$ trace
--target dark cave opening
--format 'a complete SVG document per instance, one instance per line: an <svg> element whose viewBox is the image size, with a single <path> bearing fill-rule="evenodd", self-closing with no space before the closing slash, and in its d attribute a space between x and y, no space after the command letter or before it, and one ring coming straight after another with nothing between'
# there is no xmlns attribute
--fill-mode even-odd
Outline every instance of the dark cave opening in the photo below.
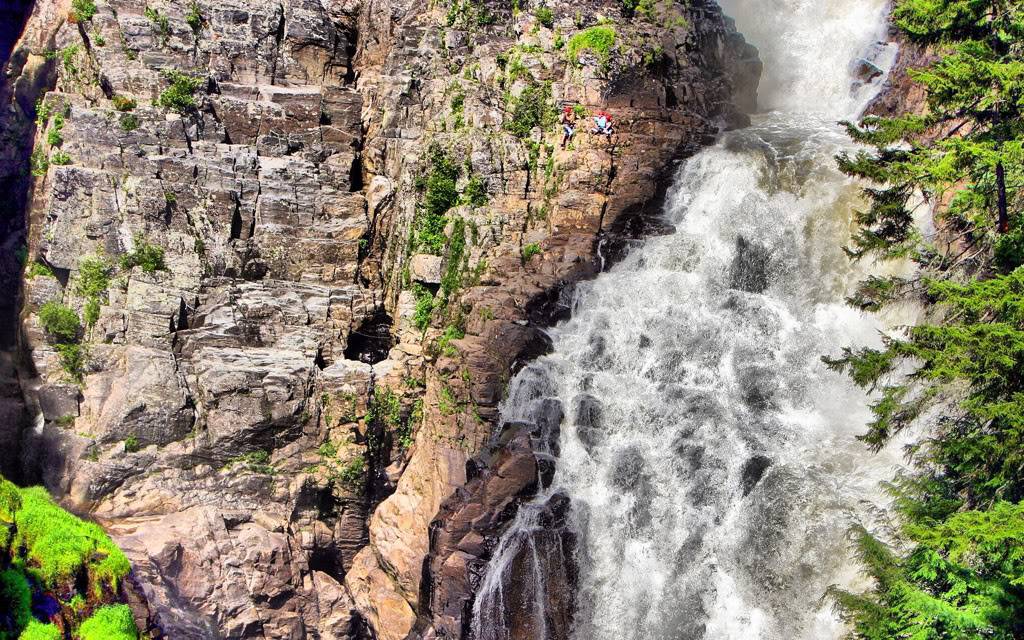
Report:
<svg viewBox="0 0 1024 640"><path fill-rule="evenodd" d="M354 331L350 334L347 347L344 351L344 358L350 360L357 360L369 364L375 364L386 359L394 341L391 331L393 319L381 308L368 318Z"/></svg>

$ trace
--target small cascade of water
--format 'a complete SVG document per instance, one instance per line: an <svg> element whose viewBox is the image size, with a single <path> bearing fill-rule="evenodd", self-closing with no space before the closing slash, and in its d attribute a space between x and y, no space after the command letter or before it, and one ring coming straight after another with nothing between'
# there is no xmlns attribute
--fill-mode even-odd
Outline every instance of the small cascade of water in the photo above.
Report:
<svg viewBox="0 0 1024 640"><path fill-rule="evenodd" d="M565 413L555 449L541 453L559 457L554 477L533 502L523 505L496 549L474 606L473 633L476 640L815 640L840 637L844 629L821 598L828 584L850 584L858 578L845 535L853 521L869 521L884 501L877 486L900 463L898 450L872 456L856 438L869 418L869 399L843 376L827 371L819 358L845 345L878 345L883 324L845 305L844 297L861 276L840 249L852 232L852 211L861 204L858 184L836 171L833 155L850 144L836 121L856 116L881 82L874 70L891 64L892 51L876 43L884 34L886 0L722 0L744 34L761 49L767 76L760 114L748 129L733 132L682 165L664 209L676 233L651 239L575 294L572 318L551 330L554 352L530 364L512 381L501 419L533 423L554 405ZM555 615L547 603L575 596L576 614L571 624ZM558 575L566 564L578 566L579 576Z"/></svg>

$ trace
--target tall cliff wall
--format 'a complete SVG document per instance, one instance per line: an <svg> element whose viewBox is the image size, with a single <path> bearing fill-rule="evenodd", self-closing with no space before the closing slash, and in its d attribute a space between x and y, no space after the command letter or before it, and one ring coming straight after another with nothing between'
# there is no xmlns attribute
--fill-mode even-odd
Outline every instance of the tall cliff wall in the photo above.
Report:
<svg viewBox="0 0 1024 640"><path fill-rule="evenodd" d="M458 637L466 633L465 610L501 527L539 480L526 432L495 433L498 401L515 366L546 348L540 326L558 317L564 290L600 269L599 246L645 230L674 163L713 139L719 128L743 123L742 109L752 109L760 63L712 1L658 2L635 16L615 0L421 3L408 0L160 1L96 0L94 13L64 0L38 0L5 76L5 175L18 193L28 237L20 319L6 372L12 444L0 461L9 475L43 482L70 507L99 519L130 557L154 638L353 638ZM580 133L564 151L551 113L563 103L611 112L617 131L611 139ZM55 324L66 306L81 325L71 334Z"/></svg>

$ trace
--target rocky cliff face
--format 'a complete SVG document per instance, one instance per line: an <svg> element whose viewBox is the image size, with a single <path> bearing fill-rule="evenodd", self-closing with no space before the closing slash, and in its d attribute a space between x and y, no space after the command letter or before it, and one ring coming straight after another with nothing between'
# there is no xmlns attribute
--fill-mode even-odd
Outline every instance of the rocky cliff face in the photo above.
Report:
<svg viewBox="0 0 1024 640"><path fill-rule="evenodd" d="M600 269L599 247L643 230L675 161L711 141L720 127L743 123L742 110L752 108L760 63L711 0L653 3L635 16L617 1L525 3L319 0L161 2L38 0L6 71L4 177L21 199L28 236L19 337L6 373L10 421L4 472L42 481L68 505L101 521L131 558L151 635L170 638L349 638L464 637L477 580L504 525L545 476L532 454L530 426L496 428L498 403L514 367L546 348L540 326L560 316L566 288ZM563 103L612 113L617 131L611 139L580 133L564 151L552 114Z"/></svg>

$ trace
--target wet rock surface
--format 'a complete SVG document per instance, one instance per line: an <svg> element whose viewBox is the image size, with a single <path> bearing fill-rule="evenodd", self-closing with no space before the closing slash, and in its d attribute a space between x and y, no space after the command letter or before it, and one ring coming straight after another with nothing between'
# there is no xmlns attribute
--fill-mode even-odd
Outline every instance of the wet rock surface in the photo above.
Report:
<svg viewBox="0 0 1024 640"><path fill-rule="evenodd" d="M24 287L16 347L0 365L11 440L21 445L1 458L4 474L42 481L70 507L93 514L129 553L151 635L169 638L347 638L464 637L477 582L504 527L520 505L552 477L554 458L535 455L538 436L555 443L564 407L548 406L536 425L509 425L496 435L497 407L510 374L549 346L539 326L564 315L571 284L606 267L600 241L639 237L658 228L650 214L676 161L711 141L722 123L742 125L761 65L713 2L666 3L664 19L625 15L620 2L548 2L555 19L545 26L528 6L515 15L502 3L446 3L430 8L404 0L153 3L98 0L91 20L70 22L67 2L39 0L7 67L2 90L5 130L17 139L0 160L0 176L25 194L10 213L27 232L27 275L17 265L4 267ZM581 134L563 151L553 122L514 134L517 105L549 87L548 109L567 103L614 114L617 134L610 140ZM565 630L571 617L573 534L564 528L565 500L558 498L536 543L550 550L551 626ZM441 249L428 252L421 238L425 180L438 147L459 167ZM569 61L564 41L594 24L599 14L616 25L615 55L607 62L590 50ZM72 308L83 321L74 362L38 313L49 301ZM422 321L424 293L437 296Z"/></svg>

